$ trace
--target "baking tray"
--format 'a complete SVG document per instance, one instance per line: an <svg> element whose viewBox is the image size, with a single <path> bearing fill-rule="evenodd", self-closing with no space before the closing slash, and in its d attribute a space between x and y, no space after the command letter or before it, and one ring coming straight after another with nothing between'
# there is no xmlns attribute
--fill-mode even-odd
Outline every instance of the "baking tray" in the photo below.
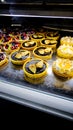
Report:
<svg viewBox="0 0 73 130"><path fill-rule="evenodd" d="M21 66L13 65L10 60L10 57L9 60L8 64L4 64L1 68L0 66L0 79L3 83L5 81L9 83L9 84L12 83L14 84L14 87L16 83L18 87L19 87L19 86L24 88L26 86L27 88L31 88L35 90L36 92L36 90L44 92L48 94L49 92L55 94L62 96L64 96L71 99L73 98L73 78L71 79L62 79L58 77L55 75L54 74L52 71L52 64L53 62L56 58L56 54L54 53L52 57L53 58L47 61L49 65L48 71L48 75L44 78L44 82L40 84L32 84L27 82L24 77L23 66Z"/></svg>

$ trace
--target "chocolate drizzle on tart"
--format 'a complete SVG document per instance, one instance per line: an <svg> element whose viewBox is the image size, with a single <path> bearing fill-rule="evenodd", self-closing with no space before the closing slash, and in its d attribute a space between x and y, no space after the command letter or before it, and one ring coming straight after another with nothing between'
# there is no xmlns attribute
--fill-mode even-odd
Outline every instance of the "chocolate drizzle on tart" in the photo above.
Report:
<svg viewBox="0 0 73 130"><path fill-rule="evenodd" d="M36 45L36 42L32 41L26 41L24 42L23 42L22 46L28 48L28 47L32 47Z"/></svg>
<svg viewBox="0 0 73 130"><path fill-rule="evenodd" d="M37 74L41 73L46 69L46 65L43 61L39 60L32 60L28 62L27 61L25 68L28 73L33 74Z"/></svg>
<svg viewBox="0 0 73 130"><path fill-rule="evenodd" d="M42 34L34 34L33 33L32 38L36 39L40 39L44 37L43 36Z"/></svg>
<svg viewBox="0 0 73 130"><path fill-rule="evenodd" d="M11 57L12 59L18 61L19 60L23 60L27 59L29 55L29 51L20 50L15 52L11 55Z"/></svg>
<svg viewBox="0 0 73 130"><path fill-rule="evenodd" d="M43 56L50 55L52 51L52 49L48 47L47 48L45 47L37 47L39 48L35 49L34 53L36 53L38 55Z"/></svg>
<svg viewBox="0 0 73 130"><path fill-rule="evenodd" d="M47 39L43 39L45 40L42 40L42 43L45 45L52 45L57 44L57 41L55 40L49 39L51 40Z"/></svg>
<svg viewBox="0 0 73 130"><path fill-rule="evenodd" d="M57 31L51 31L47 33L47 36L50 37L54 37L58 36L59 32Z"/></svg>

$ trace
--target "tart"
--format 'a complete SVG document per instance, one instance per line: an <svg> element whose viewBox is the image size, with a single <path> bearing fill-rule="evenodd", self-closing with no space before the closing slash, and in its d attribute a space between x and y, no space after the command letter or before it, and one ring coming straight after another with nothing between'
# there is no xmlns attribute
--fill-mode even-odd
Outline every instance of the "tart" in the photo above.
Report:
<svg viewBox="0 0 73 130"><path fill-rule="evenodd" d="M73 47L72 46L63 44L64 45L60 45L57 50L57 55L62 58L66 58L73 59Z"/></svg>
<svg viewBox="0 0 73 130"><path fill-rule="evenodd" d="M33 40L37 42L39 47L40 43L40 42L44 37L44 33L36 33L31 35L31 40Z"/></svg>
<svg viewBox="0 0 73 130"><path fill-rule="evenodd" d="M29 40L29 36L24 32L25 33L20 33L20 34L14 37L14 38L16 41L21 43L26 40Z"/></svg>
<svg viewBox="0 0 73 130"><path fill-rule="evenodd" d="M53 62L52 68L54 73L58 76L66 78L72 78L73 76L73 61L68 59L64 59L62 58L63 59L59 58L57 59L55 59L57 60Z"/></svg>
<svg viewBox="0 0 73 130"><path fill-rule="evenodd" d="M31 59L25 62L23 66L24 76L25 80L31 83L35 84L42 83L43 82L46 75L47 75L48 63L38 58L36 59Z"/></svg>
<svg viewBox="0 0 73 130"><path fill-rule="evenodd" d="M1 42L1 44L5 45L6 44L12 41L12 39L9 35L3 34L3 38Z"/></svg>
<svg viewBox="0 0 73 130"><path fill-rule="evenodd" d="M26 40L28 41L23 42L21 46L23 48L21 49L29 50L33 50L37 45L36 41L30 40Z"/></svg>
<svg viewBox="0 0 73 130"><path fill-rule="evenodd" d="M30 52L26 50L20 50L16 51L13 51L10 56L11 62L14 64L19 65L23 65L23 64L26 60L30 59Z"/></svg>
<svg viewBox="0 0 73 130"><path fill-rule="evenodd" d="M64 44L73 46L73 37L69 36L64 36L66 37L61 37L60 42L61 46L62 45Z"/></svg>
<svg viewBox="0 0 73 130"><path fill-rule="evenodd" d="M40 42L42 47L43 45L49 47L51 47L55 52L58 41L57 40L53 40L46 38L42 39Z"/></svg>
<svg viewBox="0 0 73 130"><path fill-rule="evenodd" d="M57 31L50 31L46 34L46 38L54 40L58 40L60 36L59 32Z"/></svg>
<svg viewBox="0 0 73 130"><path fill-rule="evenodd" d="M36 47L33 51L33 53L35 57L40 58L44 60L48 60L52 58L52 54L53 54L52 48L44 46L38 46L40 47Z"/></svg>
<svg viewBox="0 0 73 130"><path fill-rule="evenodd" d="M1 66L9 61L8 60L8 59L5 53L4 52L0 52L0 66Z"/></svg>
<svg viewBox="0 0 73 130"><path fill-rule="evenodd" d="M4 51L8 53L8 54L15 50L19 50L21 45L19 45L21 44L15 41L13 41L7 44L3 47Z"/></svg>

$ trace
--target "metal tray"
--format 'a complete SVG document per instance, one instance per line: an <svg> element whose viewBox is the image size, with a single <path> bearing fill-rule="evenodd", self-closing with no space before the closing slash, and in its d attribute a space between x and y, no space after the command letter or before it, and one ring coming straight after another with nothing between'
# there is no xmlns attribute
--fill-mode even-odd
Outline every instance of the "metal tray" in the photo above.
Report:
<svg viewBox="0 0 73 130"><path fill-rule="evenodd" d="M48 74L44 79L44 82L40 84L35 85L35 84L28 83L25 79L24 76L23 67L21 66L17 66L12 64L10 60L10 58L8 64L6 64L1 67L0 68L0 80L3 81L8 81L6 82L17 84L19 87L19 85L24 88L25 86L31 88L39 91L41 90L42 92L46 92L48 94L50 92L54 94L61 95L59 96L64 96L71 99L73 98L73 78L71 79L66 80L68 79L62 79L58 77L55 75L54 74L52 71L52 64L53 62L56 58L56 54L53 54L52 59L51 59L47 61L49 65Z"/></svg>

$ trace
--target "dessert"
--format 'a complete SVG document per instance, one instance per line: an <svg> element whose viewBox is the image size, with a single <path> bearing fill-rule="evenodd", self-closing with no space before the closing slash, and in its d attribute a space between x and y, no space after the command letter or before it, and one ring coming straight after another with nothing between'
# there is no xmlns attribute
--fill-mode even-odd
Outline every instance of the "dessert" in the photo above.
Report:
<svg viewBox="0 0 73 130"><path fill-rule="evenodd" d="M24 49L29 50L33 50L37 45L36 41L30 40L26 40L28 41L23 42L21 46L23 50Z"/></svg>
<svg viewBox="0 0 73 130"><path fill-rule="evenodd" d="M58 40L60 36L59 32L57 31L50 31L46 34L46 38L53 40Z"/></svg>
<svg viewBox="0 0 73 130"><path fill-rule="evenodd" d="M3 34L3 37L1 43L2 44L4 45L12 41L12 39L9 35Z"/></svg>
<svg viewBox="0 0 73 130"><path fill-rule="evenodd" d="M65 37L61 37L60 42L61 46L62 45L64 44L73 46L73 37L69 36L63 36Z"/></svg>
<svg viewBox="0 0 73 130"><path fill-rule="evenodd" d="M31 35L31 40L36 41L38 43L38 47L40 44L40 39L41 41L44 37L44 34L42 33L36 33Z"/></svg>
<svg viewBox="0 0 73 130"><path fill-rule="evenodd" d="M23 66L24 76L25 80L31 83L35 84L42 83L43 82L45 77L47 74L48 63L38 58L36 59L31 59L25 62Z"/></svg>
<svg viewBox="0 0 73 130"><path fill-rule="evenodd" d="M60 45L57 50L57 55L62 58L66 58L73 59L73 47L72 46L63 44L64 45Z"/></svg>
<svg viewBox="0 0 73 130"><path fill-rule="evenodd" d="M8 62L8 59L5 53L4 52L0 52L0 66L1 66L7 62Z"/></svg>
<svg viewBox="0 0 73 130"><path fill-rule="evenodd" d="M33 53L35 57L40 58L44 60L48 60L52 58L52 54L53 54L52 48L44 46L38 46L40 47L36 47L33 51Z"/></svg>
<svg viewBox="0 0 73 130"><path fill-rule="evenodd" d="M14 38L16 41L21 43L26 40L29 40L29 36L24 32L25 33L20 33L20 34L15 36Z"/></svg>
<svg viewBox="0 0 73 130"><path fill-rule="evenodd" d="M13 41L11 42L6 44L3 48L3 50L9 54L10 53L15 50L19 50L21 45L19 45L21 44L15 41Z"/></svg>
<svg viewBox="0 0 73 130"><path fill-rule="evenodd" d="M73 61L68 59L64 59L62 58L63 59L59 58L57 59L55 59L57 60L53 62L52 68L54 73L58 76L66 78L72 78L73 76Z"/></svg>
<svg viewBox="0 0 73 130"><path fill-rule="evenodd" d="M47 39L49 38L45 38L40 41L40 42L42 46L45 45L43 46L51 47L53 50L54 52L56 49L56 48L58 41L57 40Z"/></svg>
<svg viewBox="0 0 73 130"><path fill-rule="evenodd" d="M20 50L16 51L13 51L10 56L11 62L14 64L19 65L23 65L23 64L26 60L30 59L30 52L26 50Z"/></svg>

